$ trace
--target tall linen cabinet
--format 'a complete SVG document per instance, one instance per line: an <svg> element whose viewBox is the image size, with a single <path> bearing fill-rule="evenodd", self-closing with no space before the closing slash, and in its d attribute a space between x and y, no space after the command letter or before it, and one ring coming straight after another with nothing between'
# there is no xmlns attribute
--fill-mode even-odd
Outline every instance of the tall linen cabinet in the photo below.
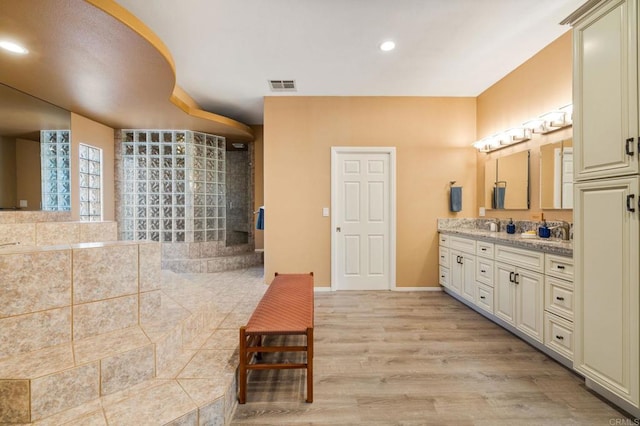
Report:
<svg viewBox="0 0 640 426"><path fill-rule="evenodd" d="M638 101L638 0L598 0L589 2L564 21L573 25L574 61L574 247L576 307L574 368L586 377L586 385L633 414L640 417L640 350L640 304L639 281L640 213Z"/></svg>

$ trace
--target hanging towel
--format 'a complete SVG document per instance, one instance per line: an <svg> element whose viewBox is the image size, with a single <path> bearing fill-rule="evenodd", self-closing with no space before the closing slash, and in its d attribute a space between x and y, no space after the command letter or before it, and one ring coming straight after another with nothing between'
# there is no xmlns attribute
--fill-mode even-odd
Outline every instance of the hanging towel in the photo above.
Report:
<svg viewBox="0 0 640 426"><path fill-rule="evenodd" d="M450 191L450 211L455 212L460 212L462 208L462 187L457 187L451 186Z"/></svg>
<svg viewBox="0 0 640 426"><path fill-rule="evenodd" d="M258 211L257 223L256 224L256 229L260 230L264 230L264 226L265 212L264 206L261 206Z"/></svg>
<svg viewBox="0 0 640 426"><path fill-rule="evenodd" d="M493 203L495 209L504 209L505 198L506 194L506 182L496 182L496 186L494 189L494 198ZM500 184L504 184L504 186L500 186Z"/></svg>

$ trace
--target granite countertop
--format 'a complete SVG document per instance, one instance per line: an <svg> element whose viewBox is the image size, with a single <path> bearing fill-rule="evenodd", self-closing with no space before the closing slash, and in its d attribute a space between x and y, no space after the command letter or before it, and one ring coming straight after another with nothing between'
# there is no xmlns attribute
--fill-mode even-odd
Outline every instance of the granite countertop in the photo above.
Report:
<svg viewBox="0 0 640 426"><path fill-rule="evenodd" d="M519 233L513 234L508 234L505 232L492 232L487 230L462 228L439 228L438 232L444 234L473 238L479 240L500 244L508 245L521 248L539 251L562 256L573 257L573 240L569 241L565 241L557 238L523 238Z"/></svg>

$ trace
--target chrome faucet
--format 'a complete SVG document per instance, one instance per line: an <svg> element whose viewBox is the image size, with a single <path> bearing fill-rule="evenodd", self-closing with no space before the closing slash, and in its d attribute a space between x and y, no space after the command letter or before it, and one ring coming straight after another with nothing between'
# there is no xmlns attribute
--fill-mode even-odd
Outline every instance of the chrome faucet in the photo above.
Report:
<svg viewBox="0 0 640 426"><path fill-rule="evenodd" d="M571 240L570 239L570 224L567 222L563 220L559 220L556 222L561 222L561 224L548 228L551 230L557 229L561 229L561 236L562 240L567 241Z"/></svg>
<svg viewBox="0 0 640 426"><path fill-rule="evenodd" d="M488 219L487 219L491 227L491 224L495 224L496 225L495 228L496 228L495 230L496 232L500 232L500 220L496 218L490 218Z"/></svg>

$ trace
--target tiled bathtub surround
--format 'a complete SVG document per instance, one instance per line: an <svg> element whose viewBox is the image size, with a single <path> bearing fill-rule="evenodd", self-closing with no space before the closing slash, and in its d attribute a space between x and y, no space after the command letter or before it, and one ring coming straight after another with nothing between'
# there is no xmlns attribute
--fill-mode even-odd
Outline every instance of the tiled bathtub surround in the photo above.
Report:
<svg viewBox="0 0 640 426"><path fill-rule="evenodd" d="M16 211L0 211L0 224L11 223L11 224L18 223L28 223L51 222L67 222L71 221L71 212L67 211L26 211L18 210Z"/></svg>
<svg viewBox="0 0 640 426"><path fill-rule="evenodd" d="M145 278L145 288L141 290L138 277L139 265L145 265L142 271L160 268L160 251L158 245L153 243L112 242L71 245L39 248L35 247L8 246L0 250L0 286L3 290L3 302L0 308L0 358L72 341L71 329L75 338L81 338L139 324L139 300L141 291L154 288Z"/></svg>
<svg viewBox="0 0 640 426"><path fill-rule="evenodd" d="M178 275L168 271L162 272L156 290L140 294L140 325L103 334L7 358L0 358L0 423L77 424L168 424L228 424L235 405L235 349L237 345L237 326L246 322L265 290L261 268L213 274Z"/></svg>
<svg viewBox="0 0 640 426"><path fill-rule="evenodd" d="M117 241L117 222L111 222L22 222L3 221L0 213L0 244L11 243L17 243L21 246L44 246L98 242ZM0 245L0 254L6 251ZM24 213L16 213L20 216ZM10 215L4 218L9 219Z"/></svg>

